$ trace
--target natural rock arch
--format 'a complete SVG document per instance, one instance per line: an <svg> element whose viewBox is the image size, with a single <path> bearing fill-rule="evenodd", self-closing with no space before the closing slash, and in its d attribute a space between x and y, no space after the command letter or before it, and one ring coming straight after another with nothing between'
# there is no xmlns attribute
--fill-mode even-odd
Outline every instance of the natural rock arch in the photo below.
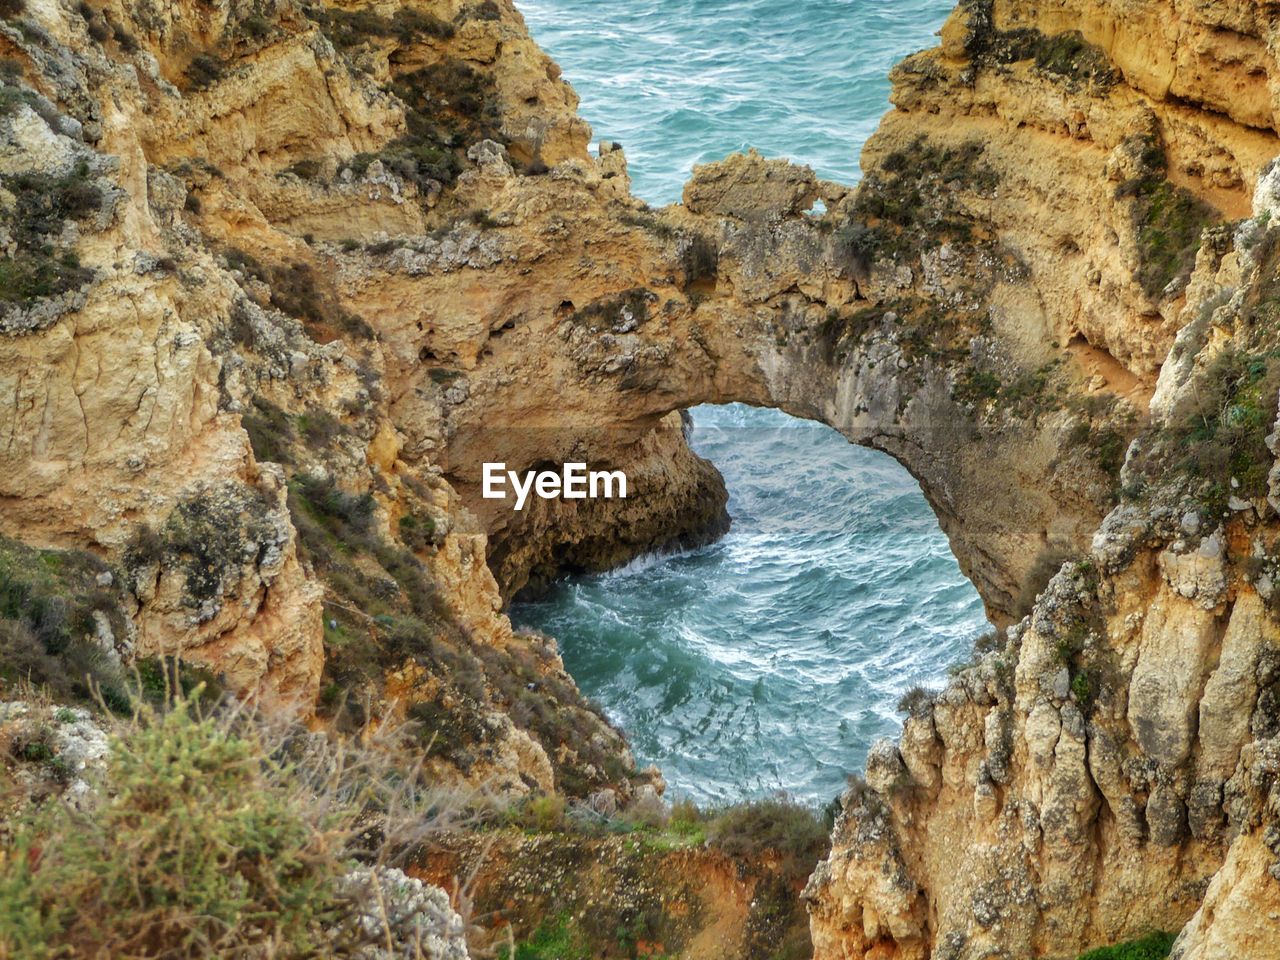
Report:
<svg viewBox="0 0 1280 960"><path fill-rule="evenodd" d="M1114 480L1082 441L1091 421L1068 401L1086 393L1080 369L1054 358L1047 337L1026 338L1026 328L1050 323L1021 263L996 242L943 243L922 251L915 267L859 253L855 202L846 188L819 181L806 169L750 155L700 169L682 204L655 214L636 210L613 222L587 220L583 245L547 251L535 289L503 263L485 269L485 296L501 301L520 289L522 310L452 351L461 372L419 368L405 372L418 391L442 394L445 474L490 532L492 566L508 594L548 570L601 567L670 538L691 538L718 521L724 494L713 471L687 451L672 414L700 403L744 402L827 423L851 441L887 452L917 477L960 561L998 624L1019 616L1064 557L1083 548L1113 495ZM541 504L517 517L507 504L480 498L481 463L502 460L511 469L580 459L629 469L636 494L625 504ZM819 197L829 212L819 217L808 211Z"/></svg>

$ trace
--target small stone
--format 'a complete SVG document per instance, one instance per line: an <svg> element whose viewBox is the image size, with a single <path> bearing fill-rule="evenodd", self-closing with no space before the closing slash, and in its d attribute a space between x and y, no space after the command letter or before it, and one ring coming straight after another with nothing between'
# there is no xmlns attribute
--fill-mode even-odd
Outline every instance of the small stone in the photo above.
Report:
<svg viewBox="0 0 1280 960"><path fill-rule="evenodd" d="M1068 668L1064 667L1054 675L1052 682L1052 693L1055 698L1061 700L1065 700L1069 694L1070 690L1070 674Z"/></svg>
<svg viewBox="0 0 1280 960"><path fill-rule="evenodd" d="M1204 539L1201 543L1198 552L1200 556L1209 559L1216 559L1222 556L1224 546L1223 539L1221 532L1219 531Z"/></svg>
<svg viewBox="0 0 1280 960"><path fill-rule="evenodd" d="M96 585L103 588L110 587L113 583L114 578L112 573L109 571L105 571L96 575L95 580Z"/></svg>
<svg viewBox="0 0 1280 960"><path fill-rule="evenodd" d="M1200 514L1196 511L1189 511L1181 517L1181 527L1184 532L1189 535L1194 535L1200 529L1201 521Z"/></svg>
<svg viewBox="0 0 1280 960"><path fill-rule="evenodd" d="M1236 512L1244 511L1250 509L1253 505L1247 500L1233 495L1228 498L1228 507L1231 511Z"/></svg>

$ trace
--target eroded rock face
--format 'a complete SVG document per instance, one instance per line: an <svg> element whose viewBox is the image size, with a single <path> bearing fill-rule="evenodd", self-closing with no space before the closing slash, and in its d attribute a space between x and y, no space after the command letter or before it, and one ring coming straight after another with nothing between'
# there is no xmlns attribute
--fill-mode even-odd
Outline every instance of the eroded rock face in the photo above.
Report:
<svg viewBox="0 0 1280 960"><path fill-rule="evenodd" d="M114 3L88 11L29 0L20 24L0 24L5 96L0 111L0 240L12 285L0 304L0 379L15 402L0 405L0 531L32 542L94 550L125 569L136 654L175 653L210 666L242 690L315 704L335 725L403 711L419 724L438 773L502 790L630 791L639 778L621 736L582 701L548 640L512 632L503 599L564 569L595 569L723 526L724 485L685 445L675 412L697 403L744 401L819 420L903 462L917 478L995 621L1011 628L869 760L867 786L848 793L831 854L807 889L818 957L1054 956L1195 918L1177 945L1185 958L1255 949L1275 908L1277 698L1275 393L1275 201L1272 12L1262 4L962 2L934 49L895 70L894 109L865 150L866 180L854 191L752 153L697 169L682 204L654 212L631 198L621 149L590 154L574 97L507 1L379 6ZM573 460L630 472L637 487L628 502L542 505L522 517L480 496L480 463L500 460L516 471Z"/></svg>
<svg viewBox="0 0 1280 960"><path fill-rule="evenodd" d="M896 226L885 229L878 260L860 247L873 230L847 189L818 181L809 171L751 154L699 169L687 192L688 204L653 213L628 205L597 207L580 183L566 177L550 185L557 202L533 207L526 181L508 177L490 208L491 216L514 218L524 230L503 237L505 254L477 267L484 281L475 298L456 303L441 295L449 279L445 271L403 277L394 253L377 285L385 292L413 286L417 316L402 313L410 295L396 293L379 317L407 347L427 342L419 331L458 331L447 355L456 373L445 374L404 364L419 396L441 392L443 423L423 424L423 445L441 444L448 478L488 526L503 556L512 507L480 500L480 465L497 451L512 470L575 458L615 465L672 410L702 403L749 402L824 421L855 441L887 450L915 474L997 620L1025 608L1029 584L1047 579L1054 558L1085 544L1110 497L1117 462L1101 466L1080 438L1092 428L1120 440L1137 409L1113 382L1094 386L1072 354L1016 332L1028 321L1046 322L1027 286L1026 265L996 240L975 241L973 231L994 229L984 213L990 174L971 150L955 161L939 146L920 178L939 194L933 214L951 217L965 240L931 242ZM560 235L570 215L577 228L554 246L544 238ZM820 197L830 211L820 218L805 212ZM945 180L953 161L963 179L951 187ZM530 276L519 266L535 256L540 268ZM894 181L885 192L912 191L915 185Z"/></svg>
<svg viewBox="0 0 1280 960"><path fill-rule="evenodd" d="M126 656L175 656L210 667L236 691L318 707L340 724L405 711L426 728L439 772L513 793L618 784L623 797L634 766L622 738L579 697L551 644L513 633L487 561L486 531L441 475L439 449L430 439L446 390L419 399L405 386L401 358L418 368L420 344L398 344L359 315L378 319L380 289L361 296L346 282L368 257L398 258L407 273L449 271L451 301L466 302L473 272L507 253L484 208L504 176L550 184L552 166L606 196L627 193L621 154L596 166L585 157L589 130L574 112L576 96L530 39L511 4L442 2L376 11L293 4L110 4L91 8L32 1L1 24L0 220L0 382L12 397L0 417L0 529L32 543L93 550L121 570L131 621ZM682 505L703 510L688 527L720 521L724 492L715 472L687 452L677 427L640 437L653 470ZM631 518L638 550L672 539L670 512ZM627 551L584 529L595 564L612 562ZM552 708L533 720L512 702L532 685ZM392 253L388 235L416 238L422 249ZM443 716L451 736L436 744Z"/></svg>
<svg viewBox="0 0 1280 960"><path fill-rule="evenodd" d="M881 746L868 759L867 784L846 796L830 859L814 874L807 891L817 956L971 958L1069 955L1157 930L1179 931L1176 957L1266 956L1278 951L1275 776L1266 772L1274 744L1274 662L1280 641L1268 555L1278 518L1268 498L1276 383L1254 358L1271 347L1275 248L1269 232L1267 152L1275 153L1264 47L1272 19L1255 3L1181 9L1177 18L1160 5L968 3L947 23L941 48L909 59L895 73L895 110L867 148L872 176L894 131L981 130L986 144L1022 143L1021 182L1055 172L1040 193L1015 189L997 214L1018 237L1043 305L1041 336L1076 336L1111 357L1098 373L1117 382L1113 361L1135 376L1147 397L1159 370L1149 424L1129 449L1121 475L1122 499L1100 525L1085 556L1062 566L1030 613L908 718L896 748ZM1205 233L1191 274L1152 272L1150 195L1183 196L1151 184L1153 173L1132 133L1151 129L1165 150L1164 176L1244 224ZM1246 431L1195 428L1247 415L1255 425ZM1049 241L1059 245L1061 270L1041 270ZM983 154L1002 172L1000 146ZM1227 109L1227 86L1242 94ZM1247 60L1252 82L1236 71Z"/></svg>

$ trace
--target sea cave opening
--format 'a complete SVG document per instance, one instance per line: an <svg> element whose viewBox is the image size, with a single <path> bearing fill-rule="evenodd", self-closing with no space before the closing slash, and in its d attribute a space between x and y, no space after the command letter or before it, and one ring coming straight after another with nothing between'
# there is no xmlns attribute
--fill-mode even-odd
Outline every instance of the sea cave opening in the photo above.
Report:
<svg viewBox="0 0 1280 960"><path fill-rule="evenodd" d="M989 628L977 590L963 574L915 478L885 453L852 444L830 427L773 410L733 404L695 408L690 442L697 453L715 463L726 479L733 526L724 538L696 550L646 556L608 573L565 578L534 599L512 605L513 621L555 636L570 674L628 736L640 764L657 763L675 796L714 805L783 792L800 803L824 804L840 793L848 774L861 771L869 745L899 728L898 700L914 686L940 687L950 666L969 655L974 638Z"/></svg>

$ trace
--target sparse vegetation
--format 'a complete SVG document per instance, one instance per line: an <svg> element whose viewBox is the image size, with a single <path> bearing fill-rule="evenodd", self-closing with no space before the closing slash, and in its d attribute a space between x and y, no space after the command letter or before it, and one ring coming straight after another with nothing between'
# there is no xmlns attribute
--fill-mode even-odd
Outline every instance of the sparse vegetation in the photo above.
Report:
<svg viewBox="0 0 1280 960"><path fill-rule="evenodd" d="M2 177L3 185L17 200L9 223L14 243L14 253L0 258L0 303L24 305L79 287L93 277L92 272L82 267L74 251L60 246L65 222L84 220L99 210L102 203L101 191L91 182L89 165L83 161L65 175L25 173Z"/></svg>
<svg viewBox="0 0 1280 960"><path fill-rule="evenodd" d="M422 192L429 192L436 183L441 187L451 185L463 168L466 147L483 139L504 143L493 77L459 60L446 58L414 71L396 76L390 89L406 106L407 133L378 152L357 154L346 165L357 175L362 176L376 159L397 176L416 184Z"/></svg>
<svg viewBox="0 0 1280 960"><path fill-rule="evenodd" d="M622 223L648 231L661 240L673 240L677 235L676 229L656 216L647 207L640 212L625 212L618 217Z"/></svg>
<svg viewBox="0 0 1280 960"><path fill-rule="evenodd" d="M471 643L441 602L429 570L413 552L434 547L434 525L425 514L410 514L399 526L406 547L393 543L374 523L374 501L370 495L344 492L330 479L303 474L290 482L289 503L303 558L326 580L331 598L325 608L326 681L353 695L366 687L380 688L385 672L411 661L441 682L432 698L408 704L408 715L420 724L424 744L431 743L431 756L442 758L468 771L492 736L485 715L499 708L544 745L556 771L557 782L564 793L575 797L627 777L619 741L597 709L584 699L570 678L554 666L548 649L535 637L520 638L504 647ZM326 710L352 723L362 720L357 696L334 696Z"/></svg>
<svg viewBox="0 0 1280 960"><path fill-rule="evenodd" d="M1088 673L1084 671L1079 671L1072 677L1071 690L1077 701L1086 709L1093 703L1093 687Z"/></svg>
<svg viewBox="0 0 1280 960"><path fill-rule="evenodd" d="M1199 378L1197 387L1175 414L1171 429L1172 445L1184 471L1223 490L1231 488L1231 480L1235 479L1243 496L1258 496L1264 493L1271 456L1265 441L1277 414L1277 394L1280 389L1280 350L1251 356L1229 349L1222 352Z"/></svg>
<svg viewBox="0 0 1280 960"><path fill-rule="evenodd" d="M194 90L204 90L215 84L224 76L226 65L218 58L209 54L198 54L188 64L185 74L189 87Z"/></svg>
<svg viewBox="0 0 1280 960"><path fill-rule="evenodd" d="M1091 82L1108 89L1121 79L1101 48L1087 42L1079 31L1070 31L1049 36L1033 29L1024 29L1001 34L996 45L996 58L1001 62L1033 60L1040 71L1072 82Z"/></svg>
<svg viewBox="0 0 1280 960"><path fill-rule="evenodd" d="M385 17L369 9L346 10L328 6L317 5L304 7L304 11L309 18L319 24L322 30L339 49L349 50L381 40L395 40L402 44L412 43L420 38L447 39L454 35L454 27L449 23L431 14L411 9L400 9L391 17Z"/></svg>
<svg viewBox="0 0 1280 960"><path fill-rule="evenodd" d="M1137 940L1089 951L1081 955L1077 960L1163 960L1170 955L1175 938L1175 934L1156 932Z"/></svg>
<svg viewBox="0 0 1280 960"><path fill-rule="evenodd" d="M110 567L92 554L74 551L38 550L0 536L0 689L23 680L44 688L63 701L90 700L92 684L98 685L113 704L123 704L123 675L99 640L99 618L116 638L125 636L125 618L121 596Z"/></svg>
<svg viewBox="0 0 1280 960"><path fill-rule="evenodd" d="M436 536L436 526L434 521L429 515L413 513L401 517L398 524L401 541L410 549L416 551L424 551L437 545Z"/></svg>
<svg viewBox="0 0 1280 960"><path fill-rule="evenodd" d="M1185 189L1174 185L1166 177L1166 157L1160 143L1148 137L1142 145L1141 160L1145 171L1117 187L1115 197L1117 201L1131 197L1133 222L1137 230L1139 263L1135 277L1149 297L1158 298L1174 280L1186 276L1192 269L1204 229L1221 217L1215 210Z"/></svg>
<svg viewBox="0 0 1280 960"><path fill-rule="evenodd" d="M594 327L613 328L629 326L633 329L643 325L648 319L650 302L655 298L653 294L642 288L634 288L618 294L595 301L574 312L569 319L573 322Z"/></svg>
<svg viewBox="0 0 1280 960"><path fill-rule="evenodd" d="M808 875L814 865L825 856L830 844L829 835L830 827L810 808L784 798L770 798L725 808L714 815L707 828L708 843L732 857L743 858L757 856L766 851L780 855L798 874Z"/></svg>
<svg viewBox="0 0 1280 960"><path fill-rule="evenodd" d="M278 407L261 397L254 397L252 410L242 414L241 422L248 435L255 458L260 461L290 464L293 460L290 446L296 437L291 419Z"/></svg>
<svg viewBox="0 0 1280 960"><path fill-rule="evenodd" d="M546 921L536 929L529 939L517 945L513 955L507 946L500 947L498 953L499 960L591 960L590 945L586 942L577 924L566 913Z"/></svg>
<svg viewBox="0 0 1280 960"><path fill-rule="evenodd" d="M212 618L221 608L223 597L236 586L243 563L257 556L271 543L281 541L284 535L271 514L273 508L266 495L257 488L232 482L198 492L174 507L159 532L145 526L139 526L125 552L125 563L134 580L154 565L181 566L185 576L184 602L194 611L201 622Z"/></svg>
<svg viewBox="0 0 1280 960"><path fill-rule="evenodd" d="M176 694L159 709L137 700L132 720L112 740L105 773L109 792L85 810L56 802L28 812L13 828L12 854L0 879L0 954L25 957L88 956L192 958L214 956L361 956L376 934L357 919L370 895L344 881L356 861L383 862L419 835L444 823L438 803L407 756L379 753L387 738L356 751L282 722L268 724L243 711L226 708L203 710L194 700Z"/></svg>
<svg viewBox="0 0 1280 960"><path fill-rule="evenodd" d="M989 195L999 186L998 174L982 160L986 145L976 140L957 146L944 146L920 137L906 150L891 152L865 181L858 194L853 217L836 235L855 258L866 259L874 252L890 256L934 248L947 240L967 244L975 239L976 220L961 198L964 193L981 196Z"/></svg>
<svg viewBox="0 0 1280 960"><path fill-rule="evenodd" d="M919 686L914 686L905 693L899 700L897 706L898 712L915 718L927 717L931 711L938 692Z"/></svg>
<svg viewBox="0 0 1280 960"><path fill-rule="evenodd" d="M375 333L362 318L343 308L330 282L305 262L277 263L265 264L247 252L236 248L228 248L223 252L228 268L267 285L270 291L270 304L282 312L303 322L311 337L325 343L341 333L363 340L373 339ZM244 326L240 325L240 337L234 328L232 337L243 343ZM238 321L233 314L233 325Z"/></svg>
<svg viewBox="0 0 1280 960"><path fill-rule="evenodd" d="M831 818L777 797L703 811L687 800L673 804L659 822L636 810L643 801L604 817L572 805L567 811L548 797L524 801L507 816L528 838L514 847L534 860L503 858L510 868L490 881L481 908L518 902L517 914L505 913L527 932L513 952L499 950L499 955L541 960L565 957L661 957L678 955L701 926L699 894L687 887L688 875L682 867L708 852L714 865L720 854L733 859L739 881L750 885L750 903L745 916L743 955L781 960L799 960L812 954L807 918L799 893L817 861L827 853ZM589 862L595 879L588 891L546 880L582 869Z"/></svg>

